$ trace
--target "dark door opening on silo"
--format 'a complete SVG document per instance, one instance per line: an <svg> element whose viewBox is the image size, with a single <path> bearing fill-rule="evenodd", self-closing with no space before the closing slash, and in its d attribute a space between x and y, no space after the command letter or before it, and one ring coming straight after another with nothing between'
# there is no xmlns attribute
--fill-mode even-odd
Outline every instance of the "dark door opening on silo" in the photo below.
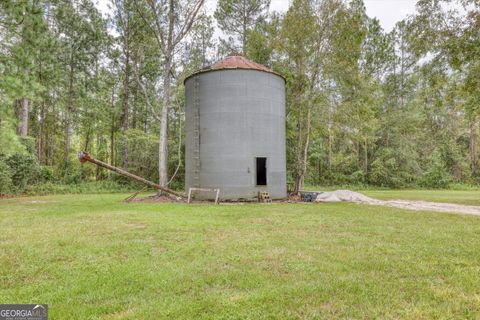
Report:
<svg viewBox="0 0 480 320"><path fill-rule="evenodd" d="M266 186L267 184L267 165L266 167L267 162L267 158L263 157L257 157L256 160L256 185L261 186Z"/></svg>

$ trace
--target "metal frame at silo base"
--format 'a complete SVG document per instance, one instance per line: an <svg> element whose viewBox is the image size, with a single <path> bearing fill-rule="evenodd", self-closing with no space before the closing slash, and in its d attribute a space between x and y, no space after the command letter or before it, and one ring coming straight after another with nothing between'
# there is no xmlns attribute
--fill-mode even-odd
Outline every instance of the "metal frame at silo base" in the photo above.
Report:
<svg viewBox="0 0 480 320"><path fill-rule="evenodd" d="M219 188L221 200L256 199L259 191L268 191L273 200L287 197L286 182L285 112L285 81L280 75L264 71L241 69L221 69L194 74L185 81L186 91L186 154L185 191L191 187L212 188ZM256 186L256 157L265 157L267 165L267 186Z"/></svg>

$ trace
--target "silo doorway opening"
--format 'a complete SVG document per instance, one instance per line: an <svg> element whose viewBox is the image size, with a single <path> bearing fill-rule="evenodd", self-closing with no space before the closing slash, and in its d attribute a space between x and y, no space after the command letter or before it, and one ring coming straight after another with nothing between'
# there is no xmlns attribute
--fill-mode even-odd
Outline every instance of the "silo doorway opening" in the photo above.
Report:
<svg viewBox="0 0 480 320"><path fill-rule="evenodd" d="M257 157L256 160L256 185L259 186L266 186L267 184L267 158L263 157Z"/></svg>

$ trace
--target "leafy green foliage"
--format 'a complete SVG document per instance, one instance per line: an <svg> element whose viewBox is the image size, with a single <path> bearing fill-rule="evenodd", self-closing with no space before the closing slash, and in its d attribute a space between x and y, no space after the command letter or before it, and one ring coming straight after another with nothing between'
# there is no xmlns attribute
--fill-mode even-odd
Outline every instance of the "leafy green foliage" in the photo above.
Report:
<svg viewBox="0 0 480 320"><path fill-rule="evenodd" d="M6 158L5 162L9 167L12 173L11 177L13 188L16 192L20 192L25 189L28 184L35 182L38 174L39 168L38 163L34 156L27 154L17 154L10 155L10 157Z"/></svg>
<svg viewBox="0 0 480 320"><path fill-rule="evenodd" d="M184 0L170 2L119 0L112 1L112 17L102 16L92 0L64 1L40 0L0 0L0 152L5 158L18 157L19 164L4 164L5 191L21 193L28 184L55 183L77 185L92 181L114 180L127 185L131 182L91 165L80 166L73 154L84 149L100 159L154 181L160 180L159 170L172 188L181 189L184 183L185 91L182 83L186 76L235 50L242 51L247 58L270 67L286 78L286 133L288 181L299 189L305 184L336 184L399 187L417 186L446 187L450 184L477 184L480 180L480 94L479 15L478 4L470 0L419 1L415 13L400 22L390 31L383 30L378 20L367 16L363 1L314 0L294 0L286 12L269 12L270 0L220 0L214 13L202 10L202 1ZM215 40L216 26L222 30L221 40ZM28 168L27 155L39 163ZM451 10L456 6L463 6L464 10Z"/></svg>
<svg viewBox="0 0 480 320"><path fill-rule="evenodd" d="M54 168L50 166L39 166L38 174L37 176L38 181L42 183L49 182L53 182L56 180L54 170Z"/></svg>
<svg viewBox="0 0 480 320"><path fill-rule="evenodd" d="M12 174L13 174L11 169L4 160L0 158L0 194L7 194L11 193L12 187Z"/></svg>
<svg viewBox="0 0 480 320"><path fill-rule="evenodd" d="M240 1L232 0L219 0L217 6L214 16L218 23L221 30L227 34L232 35L238 38L240 42L240 48L245 55L247 46L247 39L249 31L253 29L259 23L263 22L266 18L266 14L270 5L270 0L244 0Z"/></svg>
<svg viewBox="0 0 480 320"><path fill-rule="evenodd" d="M450 175L447 170L444 164L441 160L437 154L433 154L431 162L433 162L433 164L423 175L420 181L420 185L424 187L435 188L446 188L452 180Z"/></svg>
<svg viewBox="0 0 480 320"><path fill-rule="evenodd" d="M142 189L143 187L129 181L126 183L122 183L114 179L105 180L92 182L81 182L74 184L63 184L56 182L47 182L30 185L24 190L24 193L30 195L41 195L64 194L100 194L126 192L136 192Z"/></svg>

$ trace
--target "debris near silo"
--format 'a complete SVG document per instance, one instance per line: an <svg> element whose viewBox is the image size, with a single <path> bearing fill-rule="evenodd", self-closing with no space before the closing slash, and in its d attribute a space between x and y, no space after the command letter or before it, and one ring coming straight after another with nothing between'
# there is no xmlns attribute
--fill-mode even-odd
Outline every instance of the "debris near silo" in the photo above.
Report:
<svg viewBox="0 0 480 320"><path fill-rule="evenodd" d="M303 202L315 202L316 199L318 195L322 193L323 192L315 192L305 191L301 191L300 193L300 197Z"/></svg>
<svg viewBox="0 0 480 320"><path fill-rule="evenodd" d="M316 197L314 201L317 202L343 202L341 201L350 202L354 202L372 204L383 204L383 201L378 200L364 195L360 193L348 190L338 190L330 192L319 192Z"/></svg>

